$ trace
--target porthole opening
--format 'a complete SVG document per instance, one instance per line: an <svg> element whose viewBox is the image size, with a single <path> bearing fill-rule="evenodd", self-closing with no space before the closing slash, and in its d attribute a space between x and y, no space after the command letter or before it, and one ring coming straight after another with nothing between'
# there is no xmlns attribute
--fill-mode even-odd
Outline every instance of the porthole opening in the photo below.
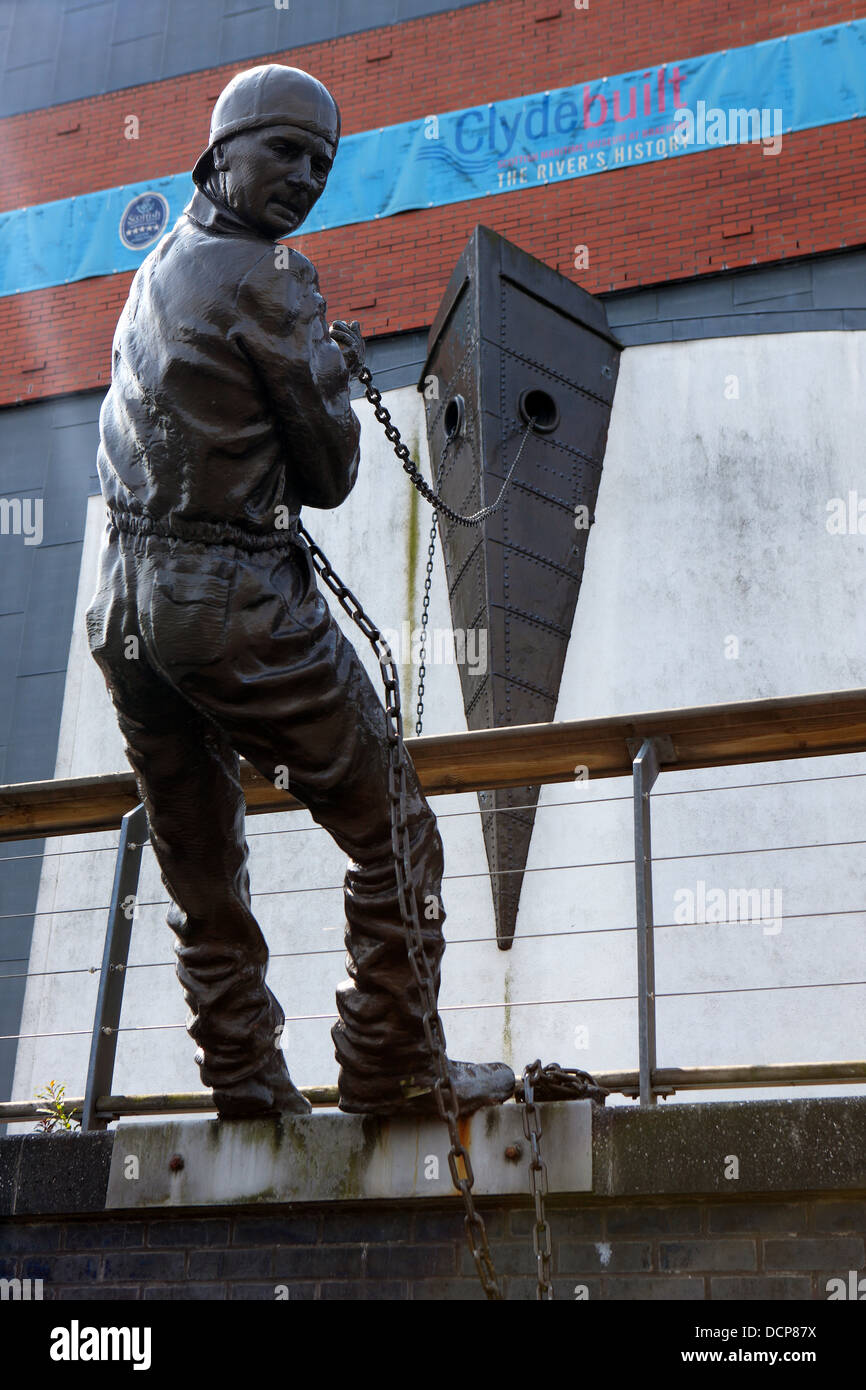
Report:
<svg viewBox="0 0 866 1390"><path fill-rule="evenodd" d="M559 412L553 397L547 392L537 387L523 391L519 399L519 412L524 422L531 424L534 430L544 433L553 431L559 423Z"/></svg>
<svg viewBox="0 0 866 1390"><path fill-rule="evenodd" d="M450 399L445 408L444 417L444 426L446 437L450 440L454 439L462 432L465 416L465 403L462 395L456 395Z"/></svg>

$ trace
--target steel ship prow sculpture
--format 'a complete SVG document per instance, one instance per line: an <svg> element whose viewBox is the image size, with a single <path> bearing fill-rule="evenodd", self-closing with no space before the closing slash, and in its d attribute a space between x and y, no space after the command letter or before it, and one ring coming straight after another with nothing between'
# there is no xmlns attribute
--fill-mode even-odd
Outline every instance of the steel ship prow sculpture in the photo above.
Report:
<svg viewBox="0 0 866 1390"><path fill-rule="evenodd" d="M467 726L472 730L553 720L596 504L622 347L609 330L603 305L579 286L484 226L477 225L455 268L429 334L427 359L418 389L424 393L433 487L456 512L472 515L497 499L525 435L525 446L497 511L474 528L439 519L454 632L487 631L487 665L458 661ZM538 786L479 792L483 832L491 878L498 945L509 950L513 939L539 790Z"/></svg>

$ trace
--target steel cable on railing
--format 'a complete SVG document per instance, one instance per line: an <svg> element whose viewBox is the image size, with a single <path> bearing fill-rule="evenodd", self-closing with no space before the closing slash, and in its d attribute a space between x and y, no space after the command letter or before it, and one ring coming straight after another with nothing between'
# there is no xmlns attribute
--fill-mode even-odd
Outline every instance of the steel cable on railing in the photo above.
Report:
<svg viewBox="0 0 866 1390"><path fill-rule="evenodd" d="M565 931L531 933L514 940L513 946L523 946L535 941L544 939L632 933L636 930L635 923L622 926L586 928L576 928ZM678 929L700 927L760 925L761 919L739 917L707 921L654 923L654 930ZM866 907L835 909L813 912L774 914L774 920L787 922L823 918L834 918L849 915L866 915ZM0 975L0 979L26 979L75 974L101 974L101 966L83 967ZM317 956L345 956L345 947L311 948L294 951L271 951L269 961ZM447 940L448 949L463 945L496 943L497 938L494 934L476 937L458 937ZM139 969L176 968L176 959L151 962L130 962L125 965L126 972ZM11 958L9 964L13 962L23 958Z"/></svg>
<svg viewBox="0 0 866 1390"><path fill-rule="evenodd" d="M673 855L653 854L653 863L672 862L686 860L766 853L788 852L843 847L855 847L866 844L864 839L834 842L812 842L803 844L722 850L703 850ZM475 878L502 877L513 874L574 871L592 868L633 866L635 860L632 856L624 859L585 862L579 864L545 865L499 870L482 870L458 874L444 874L442 882L456 882ZM0 914L0 921L35 917L68 915L83 912L100 912L109 910L108 904L74 908L57 908L28 912ZM343 881L329 885L311 885L253 892L251 898L331 891L344 891ZM156 907L169 905L168 899L138 901L137 907Z"/></svg>
<svg viewBox="0 0 866 1390"><path fill-rule="evenodd" d="M516 1001L488 1001L468 1004L440 1005L440 1012L458 1012L529 1007L559 1007L577 1004L617 1002L634 1002L638 996L634 994L611 996L594 996L563 999ZM658 998L697 997L708 994L732 994L758 992L775 992L814 989L858 987L866 986L866 980L749 987L733 987L704 991L678 991L657 995ZM44 1033L0 1035L0 1041L25 1040L70 1036L92 1036L92 1028ZM185 1029L185 1023L169 1023L156 1025L120 1025L115 1032L165 1031ZM285 1016L284 1024L315 1021L334 1021L339 1017L334 1013Z"/></svg>

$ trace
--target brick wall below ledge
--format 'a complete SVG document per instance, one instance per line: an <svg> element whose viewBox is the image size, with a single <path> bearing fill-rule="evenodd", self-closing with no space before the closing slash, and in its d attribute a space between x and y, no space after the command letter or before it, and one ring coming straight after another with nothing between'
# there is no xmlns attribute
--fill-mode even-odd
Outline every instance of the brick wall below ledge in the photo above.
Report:
<svg viewBox="0 0 866 1390"><path fill-rule="evenodd" d="M483 1297L465 1244L459 1198L357 1199L373 1182L375 1146L382 1142L398 1164L401 1136L387 1128L415 1122L363 1121L367 1163L358 1162L351 1193L341 1200L302 1200L328 1166L322 1148L334 1148L334 1118L310 1116L302 1145L293 1130L277 1144L266 1123L233 1134L210 1122L158 1122L148 1141L139 1126L77 1136L16 1135L0 1142L0 1279L41 1279L47 1299L382 1300L463 1300ZM556 1295L559 1300L827 1300L829 1279L862 1278L866 1258L866 1096L679 1104L641 1110L634 1106L591 1107L592 1190L563 1195L580 1165L566 1162L563 1183L548 1199ZM533 1217L529 1197L479 1198L506 1300L534 1300ZM157 1153L164 1139L169 1154L183 1148L192 1159L203 1142L212 1148L212 1179L195 1207L177 1190L169 1208L159 1171L147 1180L144 1155ZM248 1166L260 1175L262 1156L277 1154L276 1167L299 1197L277 1205L271 1197L227 1199L222 1149L234 1153L238 1189L250 1193ZM139 1138L143 1166L133 1201L119 1203L111 1179L133 1133ZM492 1194L501 1190L490 1160L502 1145L486 1123L467 1142ZM555 1112L571 1107L542 1106L548 1146L559 1132ZM349 1133L361 1121L336 1116ZM730 1156L738 1155L739 1177L733 1181Z"/></svg>
<svg viewBox="0 0 866 1390"><path fill-rule="evenodd" d="M468 1300L485 1298L464 1243L462 1213L454 1207L417 1202L347 1207L343 1204L261 1210L226 1208L92 1219L13 1219L0 1226L0 1278L41 1279L46 1300L274 1300L278 1296L292 1300ZM840 1196L625 1202L549 1199L557 1300L603 1300L827 1300L827 1279L863 1270L866 1193ZM519 1206L482 1203L494 1260L507 1301L536 1299L529 1202Z"/></svg>

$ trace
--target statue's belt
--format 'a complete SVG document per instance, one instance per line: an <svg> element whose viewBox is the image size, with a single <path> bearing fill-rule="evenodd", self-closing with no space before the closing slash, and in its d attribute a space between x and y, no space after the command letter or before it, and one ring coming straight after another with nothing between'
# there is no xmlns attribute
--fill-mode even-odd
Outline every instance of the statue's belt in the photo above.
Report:
<svg viewBox="0 0 866 1390"><path fill-rule="evenodd" d="M140 536L154 536L175 542L234 547L252 552L265 551L291 544L297 544L299 540L299 517L289 516L286 525L259 533L225 522L193 522L175 518L171 527L146 513L132 513L124 509L109 506L107 510L110 525L120 532Z"/></svg>

